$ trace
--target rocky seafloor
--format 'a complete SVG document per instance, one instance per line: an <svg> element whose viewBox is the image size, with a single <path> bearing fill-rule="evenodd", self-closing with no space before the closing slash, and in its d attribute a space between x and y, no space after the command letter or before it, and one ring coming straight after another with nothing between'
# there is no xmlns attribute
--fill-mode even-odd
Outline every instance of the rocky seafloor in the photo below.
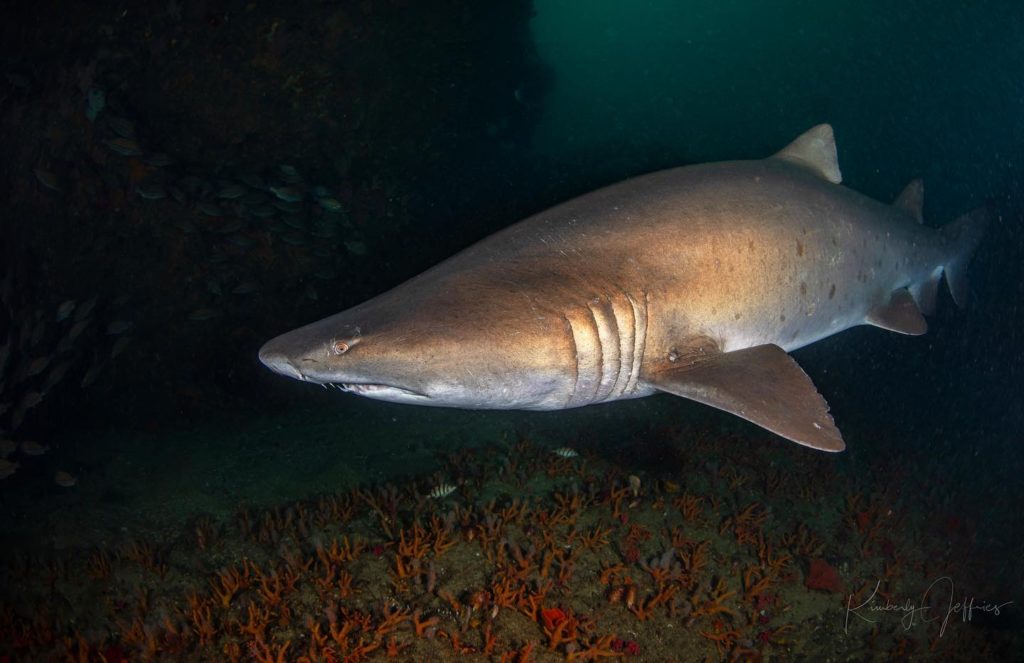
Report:
<svg viewBox="0 0 1024 663"><path fill-rule="evenodd" d="M576 440L563 448L519 434L435 450L434 470L283 503L240 508L234 515L192 515L186 524L102 544L68 545L30 552L18 544L6 546L0 571L4 593L0 615L0 660L138 661L145 660L310 661L412 660L526 661L873 660L1006 660L1022 646L1019 612L1013 602L1021 568L987 544L985 507L960 501L945 467L909 451L865 462L810 452L763 435L660 426L612 448Z"/></svg>

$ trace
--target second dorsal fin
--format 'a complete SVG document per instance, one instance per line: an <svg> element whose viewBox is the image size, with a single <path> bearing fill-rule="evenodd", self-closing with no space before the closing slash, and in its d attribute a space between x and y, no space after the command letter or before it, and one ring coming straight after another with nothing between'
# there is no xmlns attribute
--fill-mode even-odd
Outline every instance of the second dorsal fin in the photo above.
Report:
<svg viewBox="0 0 1024 663"><path fill-rule="evenodd" d="M820 124L802 134L785 148L777 153L772 157L800 165L811 170L823 178L835 184L841 183L842 177L838 164L836 147L832 127L828 124Z"/></svg>
<svg viewBox="0 0 1024 663"><path fill-rule="evenodd" d="M893 206L911 215L919 223L923 223L923 216L922 212L923 204L923 182L919 177L909 182L894 202Z"/></svg>

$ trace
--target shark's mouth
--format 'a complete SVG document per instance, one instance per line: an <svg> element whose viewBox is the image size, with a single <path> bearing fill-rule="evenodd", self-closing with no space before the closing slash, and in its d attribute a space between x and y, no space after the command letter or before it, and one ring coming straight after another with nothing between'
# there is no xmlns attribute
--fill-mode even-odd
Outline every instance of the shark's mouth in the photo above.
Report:
<svg viewBox="0 0 1024 663"><path fill-rule="evenodd" d="M331 386L344 392L352 393L366 397L382 399L386 400L401 397L407 399L429 399L430 397L425 394L411 390L390 385L375 383L323 383L327 386Z"/></svg>

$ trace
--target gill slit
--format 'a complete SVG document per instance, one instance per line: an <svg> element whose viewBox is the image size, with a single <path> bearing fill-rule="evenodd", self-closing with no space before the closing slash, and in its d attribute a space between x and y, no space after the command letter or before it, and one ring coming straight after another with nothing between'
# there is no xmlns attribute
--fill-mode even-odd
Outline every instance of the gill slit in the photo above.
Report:
<svg viewBox="0 0 1024 663"><path fill-rule="evenodd" d="M636 389L639 382L640 372L643 362L648 330L649 312L649 295L646 291L642 291L643 301L643 307L629 293L625 294L632 307L635 322L633 344L633 359L627 388L632 392Z"/></svg>
<svg viewBox="0 0 1024 663"><path fill-rule="evenodd" d="M613 314L616 321L619 349L619 363L615 381L611 390L611 395L616 398L624 395L631 387L629 379L635 359L633 350L636 331L636 318L627 290L616 283L612 283L613 287L617 289L619 297L612 304ZM616 301L620 303L621 311L615 305ZM620 315L624 318L619 320ZM621 305L624 301L625 305Z"/></svg>
<svg viewBox="0 0 1024 663"><path fill-rule="evenodd" d="M579 384L580 368L580 358L578 349L575 338L575 331L568 315L563 312L562 317L567 329L569 342L571 343L571 350L574 361L574 368L572 389L566 402L566 407L570 407L574 403Z"/></svg>
<svg viewBox="0 0 1024 663"><path fill-rule="evenodd" d="M587 309L590 314L595 352L594 362L595 374L593 393L589 395L589 402L593 403L597 401L601 393L601 384L603 376L604 349L602 343L600 321L597 313L594 309L592 303L588 301ZM600 302L599 297L596 301Z"/></svg>
<svg viewBox="0 0 1024 663"><path fill-rule="evenodd" d="M616 394L616 386L618 385L621 374L621 369L623 360L622 356L621 329L619 322L614 299L608 295L607 300L610 320L609 331L609 344L614 356L610 366L608 367L614 374L609 385L604 392L602 400L606 400Z"/></svg>

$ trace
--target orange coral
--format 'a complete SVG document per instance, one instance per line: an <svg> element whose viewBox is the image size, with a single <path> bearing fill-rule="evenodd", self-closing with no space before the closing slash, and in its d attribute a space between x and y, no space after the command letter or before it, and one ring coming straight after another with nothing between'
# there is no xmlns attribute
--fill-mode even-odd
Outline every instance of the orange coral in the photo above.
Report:
<svg viewBox="0 0 1024 663"><path fill-rule="evenodd" d="M225 569L219 572L216 578L210 581L213 593L220 600L222 608L227 608L236 594L250 585L251 580L249 566L244 562L242 571L232 568Z"/></svg>
<svg viewBox="0 0 1024 663"><path fill-rule="evenodd" d="M559 608L544 609L540 612L545 634L548 638L548 649L553 650L566 643L575 642L578 636L577 629L579 622L577 618Z"/></svg>
<svg viewBox="0 0 1024 663"><path fill-rule="evenodd" d="M694 522L699 519L703 511L703 498L692 495L688 493L687 493L673 499L673 504L679 511L684 520L688 522Z"/></svg>
<svg viewBox="0 0 1024 663"><path fill-rule="evenodd" d="M417 610L412 613L412 619L415 634L420 637L427 637L427 631L432 628L436 627L439 622L439 618L435 616L424 619L420 619L421 612Z"/></svg>
<svg viewBox="0 0 1024 663"><path fill-rule="evenodd" d="M614 650L611 643L615 640L615 635L606 635L586 645L578 651L568 653L566 657L566 661L593 661L602 658L621 658L622 653Z"/></svg>
<svg viewBox="0 0 1024 663"><path fill-rule="evenodd" d="M720 656L723 656L733 649L741 634L736 629L726 629L721 621L716 621L714 625L714 631L709 632L701 630L700 635L714 642Z"/></svg>

